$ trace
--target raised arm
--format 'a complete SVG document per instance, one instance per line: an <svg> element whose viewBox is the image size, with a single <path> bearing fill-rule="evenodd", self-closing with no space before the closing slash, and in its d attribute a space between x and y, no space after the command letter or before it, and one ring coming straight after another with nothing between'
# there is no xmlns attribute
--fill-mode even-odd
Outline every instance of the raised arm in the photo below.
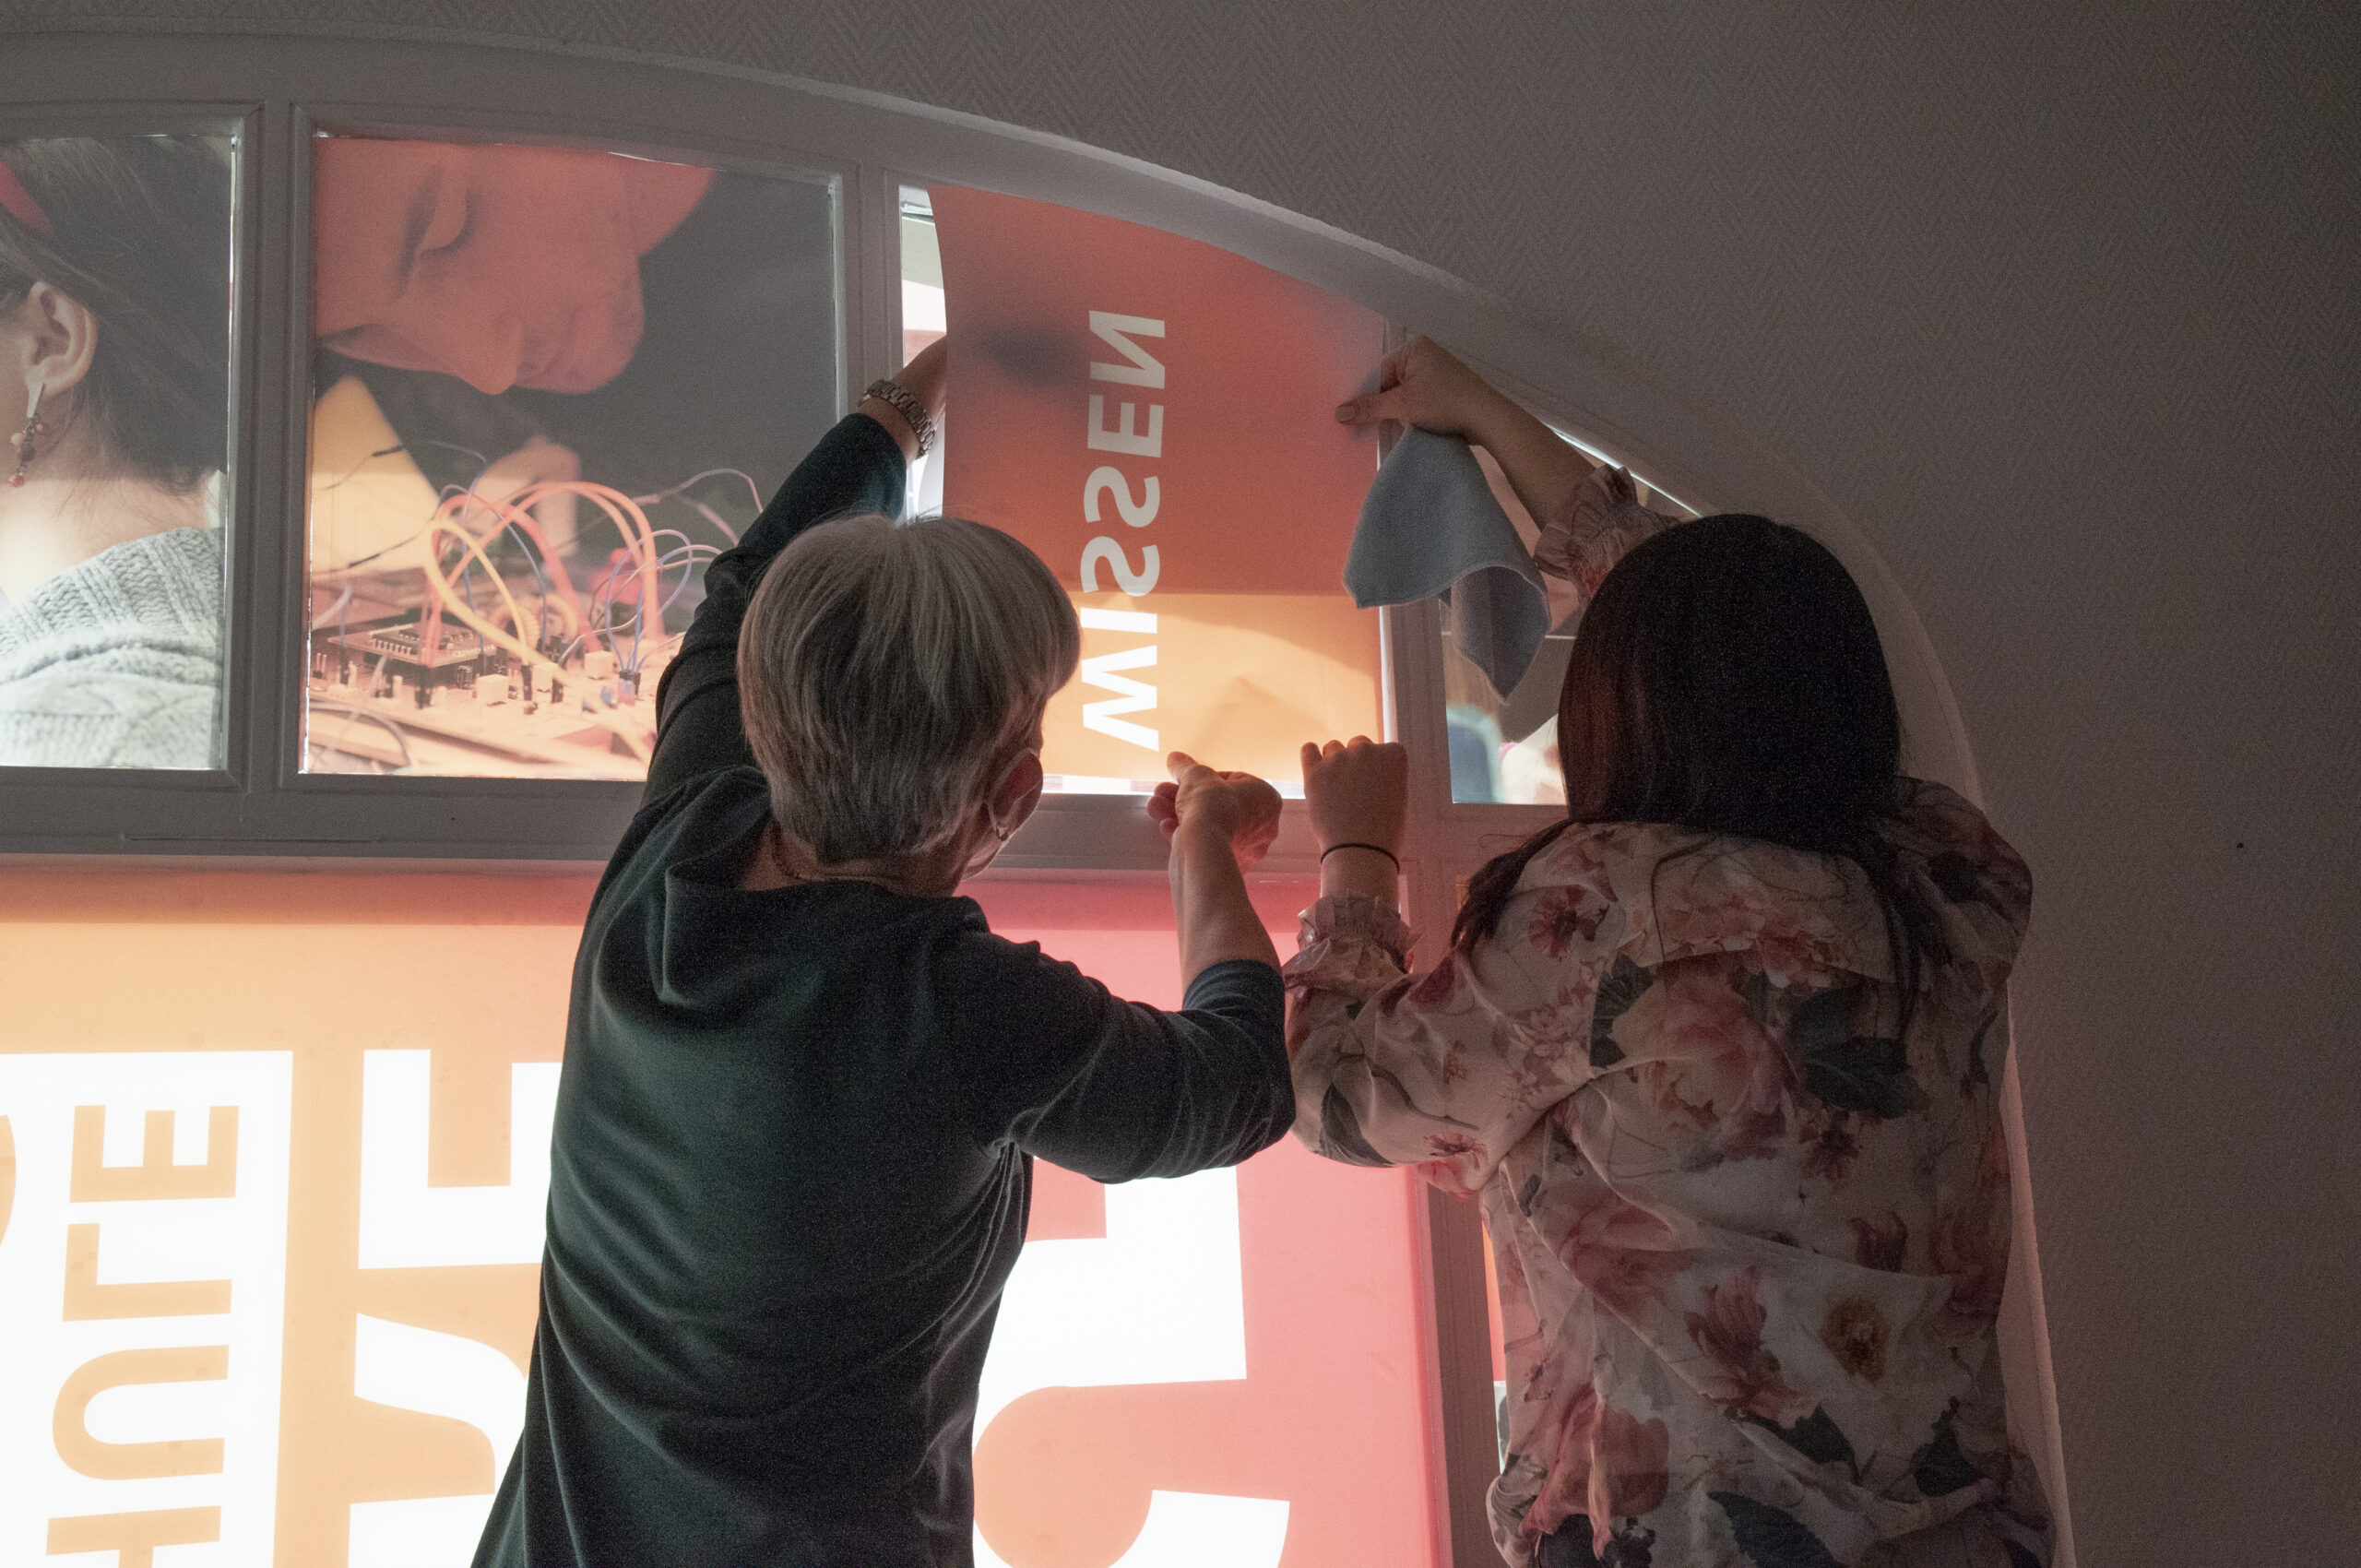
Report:
<svg viewBox="0 0 2361 1568"><path fill-rule="evenodd" d="M1572 583L1583 603L1622 553L1673 521L1639 506L1630 476L1616 469L1598 469L1574 446L1446 350L1419 336L1385 359L1381 368L1380 391L1350 400L1335 410L1339 421L1358 425L1397 421L1463 438L1489 451L1542 533L1533 553L1539 569Z"/></svg>
<svg viewBox="0 0 2361 1568"><path fill-rule="evenodd" d="M706 597L658 693L658 732L643 800L653 800L696 777L753 760L744 738L736 680L737 636L754 590L771 561L807 528L832 517L874 512L897 517L903 505L908 465L917 455L917 438L903 415L883 400L863 396L855 411L831 429L797 468L736 547L715 559L705 576ZM945 345L941 339L916 356L894 379L934 417L943 403Z"/></svg>
<svg viewBox="0 0 2361 1568"><path fill-rule="evenodd" d="M1521 501L1537 522L1566 511L1593 466L1586 457L1528 411L1484 381L1477 373L1429 339L1416 336L1381 363L1380 390L1340 405L1335 413L1342 422L1369 425L1391 420L1460 437L1486 448L1498 462Z"/></svg>
<svg viewBox="0 0 2361 1568"><path fill-rule="evenodd" d="M1508 939L1445 957L1415 980L1407 973L1409 935L1395 909L1396 864L1406 812L1406 758L1401 747L1358 740L1303 748L1306 802L1322 854L1322 898L1304 915L1301 946L1284 969L1289 999L1288 1036L1299 1141L1326 1158L1355 1165L1418 1165L1425 1178L1453 1194L1472 1194L1540 1113L1577 1086L1581 1059L1564 1051L1548 1020L1578 1011L1562 968L1528 953L1530 915L1523 909Z"/></svg>
<svg viewBox="0 0 2361 1568"><path fill-rule="evenodd" d="M1276 837L1281 800L1270 784L1252 775L1212 769L1176 751L1168 759L1176 781L1158 786L1147 808L1171 846L1169 868L1184 988L1215 965L1233 959L1251 960L1277 968L1276 951L1250 901L1241 872L1258 861Z"/></svg>
<svg viewBox="0 0 2361 1568"><path fill-rule="evenodd" d="M957 1067L974 1132L986 1143L1010 1137L1027 1151L1102 1181L1176 1175L1244 1159L1284 1134L1295 1113L1283 1042L1284 999L1274 945L1249 899L1241 868L1255 864L1275 836L1281 802L1270 784L1249 774L1219 772L1177 752L1169 759L1176 781L1159 787L1148 807L1171 844L1170 873L1184 993L1182 1011L1170 1014L1118 999L1072 967L992 938L968 944L960 956L971 968L956 988L967 996L973 1027L959 1047Z"/></svg>
<svg viewBox="0 0 2361 1568"><path fill-rule="evenodd" d="M1285 1135L1296 1114L1282 1039L1285 1002L1278 970L1261 959L1232 958L1210 964L1187 982L1181 1011L1167 1012L1120 999L1074 967L1041 955L1037 944L1018 945L981 934L963 939L953 954L953 994L959 997L955 1053L943 1076L956 1086L969 1126L980 1143L1012 1140L1026 1151L1102 1182L1174 1176L1240 1162Z"/></svg>

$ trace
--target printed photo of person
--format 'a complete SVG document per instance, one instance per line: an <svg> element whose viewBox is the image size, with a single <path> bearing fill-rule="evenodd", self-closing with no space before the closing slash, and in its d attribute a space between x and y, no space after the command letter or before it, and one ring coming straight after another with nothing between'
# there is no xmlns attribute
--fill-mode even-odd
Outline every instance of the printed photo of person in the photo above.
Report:
<svg viewBox="0 0 2361 1568"><path fill-rule="evenodd" d="M700 597L704 564L730 545L784 479L791 458L836 418L838 392L835 194L824 181L755 175L575 148L327 137L314 144L311 731L307 766L440 773L636 778L651 721L654 681Z"/></svg>
<svg viewBox="0 0 2361 1568"><path fill-rule="evenodd" d="M0 451L0 766L197 769L219 766L224 628L223 480L228 445L232 148L226 137L159 136L0 141L0 430L8 442Z"/></svg>

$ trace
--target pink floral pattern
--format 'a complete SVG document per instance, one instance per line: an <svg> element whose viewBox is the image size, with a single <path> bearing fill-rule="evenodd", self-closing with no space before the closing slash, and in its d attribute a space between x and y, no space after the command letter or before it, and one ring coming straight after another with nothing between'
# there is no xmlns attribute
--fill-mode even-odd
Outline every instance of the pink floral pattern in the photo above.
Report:
<svg viewBox="0 0 2361 1568"><path fill-rule="evenodd" d="M1542 571L1568 582L1585 603L1624 552L1669 524L1670 519L1640 505L1636 483L1624 469L1608 467L1597 469L1578 491L1565 517L1536 519L1540 531L1534 547L1535 563Z"/></svg>
<svg viewBox="0 0 2361 1568"><path fill-rule="evenodd" d="M1703 1289L1704 1311L1685 1313L1688 1334L1707 1360L1704 1367L1691 1376L1695 1390L1732 1417L1756 1416L1776 1423L1804 1397L1782 1379L1780 1360L1762 1342L1767 1313L1760 1299L1761 1269L1750 1267Z"/></svg>
<svg viewBox="0 0 2361 1568"><path fill-rule="evenodd" d="M1604 1520L1641 1517L1653 1512L1665 1502L1668 1485L1669 1430L1660 1419L1640 1420L1619 1408L1603 1409L1589 1488L1590 1516Z"/></svg>
<svg viewBox="0 0 2361 1568"><path fill-rule="evenodd" d="M1530 864L1495 936L1414 980L1403 972L1408 935L1392 912L1367 901L1315 905L1288 972L1300 1140L1334 1158L1413 1165L1446 1193L1481 1195L1498 1258L1511 1384L1511 1454L1492 1496L1496 1538L1512 1564L1527 1564L1541 1535L1587 1525L1599 1562L1726 1568L1790 1562L1765 1542L1809 1540L1838 1564L1955 1519L2012 1565L2047 1561L2046 1527L2028 1465L2011 1462L1992 1333L2008 1260L2009 1191L1997 1109L2006 982L2031 902L2025 867L1968 803L1939 786L1911 782L1887 834L1941 925L1949 956L1926 975L1904 1038L1887 1038L1899 1013L1884 920L1850 862L1656 826L1575 826Z"/></svg>
<svg viewBox="0 0 2361 1568"><path fill-rule="evenodd" d="M1857 867L1762 843L1635 824L1575 826L1531 861L1492 938L1408 978L1406 930L1391 911L1366 900L1315 905L1287 973L1300 1139L1330 1158L1410 1166L1446 1193L1481 1196L1495 1248L1511 1387L1510 1454L1490 1498L1495 1538L1510 1563L1525 1568L1543 1535L1586 1526L1593 1558L1608 1568L1759 1568L1914 1560L1904 1538L1939 1527L1975 1561L2026 1568L2048 1558L2037 1484L2008 1448L1993 1330L2009 1257L2009 1176L1996 1105L2007 982L2031 906L2026 867L1973 805L1940 786L1907 781L1885 836L1940 926L1945 956L1921 973L1905 1032L1883 914ZM1587 599L1626 550L1671 524L1640 505L1630 476L1602 468L1542 529L1536 562Z"/></svg>

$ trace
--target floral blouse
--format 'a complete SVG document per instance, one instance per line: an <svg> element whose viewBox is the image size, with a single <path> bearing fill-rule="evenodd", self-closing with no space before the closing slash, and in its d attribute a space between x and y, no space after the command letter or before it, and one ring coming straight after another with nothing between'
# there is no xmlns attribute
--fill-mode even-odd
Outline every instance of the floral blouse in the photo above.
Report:
<svg viewBox="0 0 2361 1568"><path fill-rule="evenodd" d="M1490 1495L1494 1536L1506 1560L1525 1568L1543 1536L1574 1537L1606 1568L1815 1568L1863 1561L2035 1568L2048 1558L2037 1481L2007 1440L1994 1329L2010 1250L2009 1174L1996 1099L2009 972L2030 909L2027 868L1973 806L1941 786L1910 780L1885 832L1948 950L1922 967L1906 1028L1882 909L1851 861L1660 825L1574 825L1528 864L1493 936L1413 978L1400 919L1372 900L1323 900L1305 915L1302 949L1287 967L1299 1139L1329 1158L1370 1165L1409 1164L1446 1193L1481 1196L1495 1251L1510 1382L1510 1454ZM1602 469L1576 506L1605 525L1557 548L1585 591L1606 574L1606 548L1644 536L1627 481ZM1936 1528L1952 1545L1940 1555L1878 1544Z"/></svg>

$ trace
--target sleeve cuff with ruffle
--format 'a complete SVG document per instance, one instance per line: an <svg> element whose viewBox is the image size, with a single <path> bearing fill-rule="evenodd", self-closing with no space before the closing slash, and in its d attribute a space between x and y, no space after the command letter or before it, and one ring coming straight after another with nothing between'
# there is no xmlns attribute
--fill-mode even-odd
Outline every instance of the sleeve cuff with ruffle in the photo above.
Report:
<svg viewBox="0 0 2361 1568"><path fill-rule="evenodd" d="M1395 978L1407 969L1414 936L1396 911L1382 900L1363 897L1321 898L1300 915L1300 946L1283 970L1289 988L1320 984L1328 977L1342 979L1347 972L1362 979L1363 965L1337 962L1347 950L1377 947L1391 958Z"/></svg>
<svg viewBox="0 0 2361 1568"><path fill-rule="evenodd" d="M1301 938L1305 944L1322 941L1358 939L1370 941L1387 948L1398 960L1406 961L1413 941L1413 932L1388 902L1369 897L1332 897L1320 898L1299 917Z"/></svg>
<svg viewBox="0 0 2361 1568"><path fill-rule="evenodd" d="M1544 519L1532 554L1539 570L1574 584L1586 599L1629 550L1675 521L1640 505L1634 481L1626 469L1603 464L1591 471L1562 513Z"/></svg>

